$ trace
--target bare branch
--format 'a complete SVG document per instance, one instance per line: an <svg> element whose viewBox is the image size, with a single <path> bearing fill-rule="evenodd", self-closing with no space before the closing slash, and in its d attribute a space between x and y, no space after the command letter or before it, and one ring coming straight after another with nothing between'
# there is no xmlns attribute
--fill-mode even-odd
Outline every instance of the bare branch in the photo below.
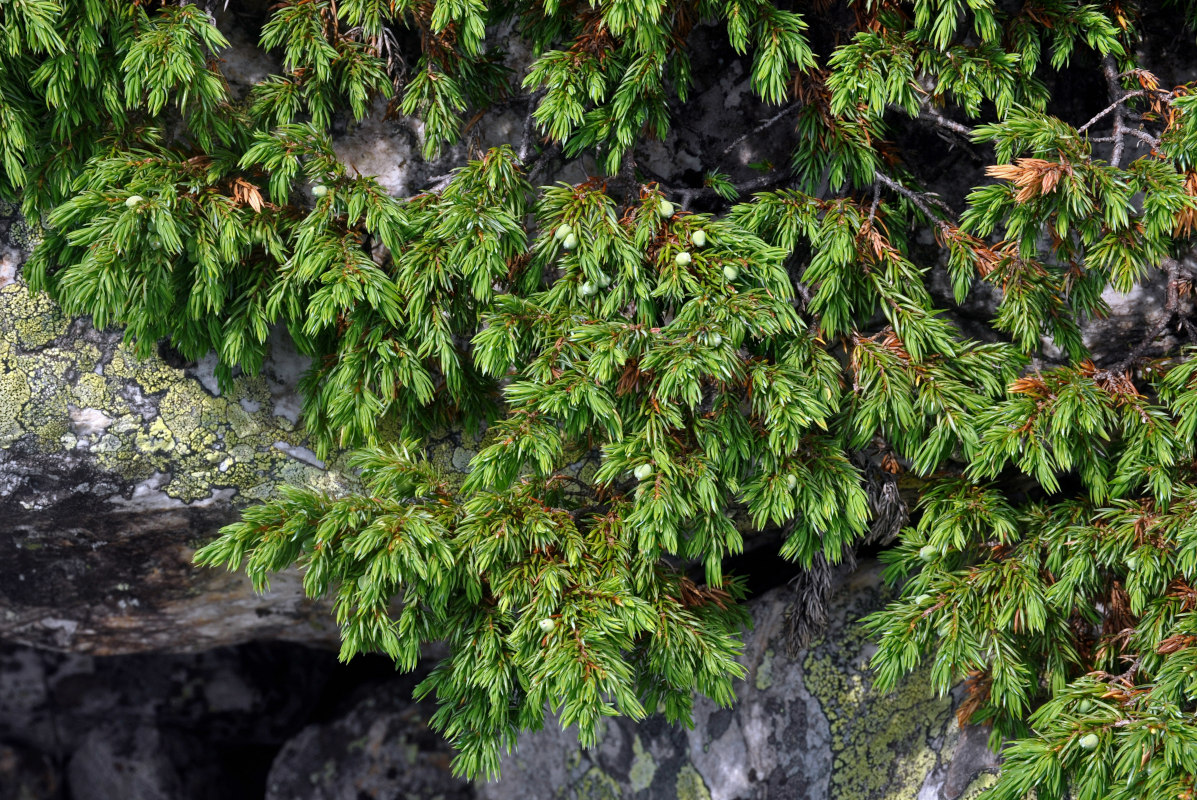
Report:
<svg viewBox="0 0 1197 800"><path fill-rule="evenodd" d="M1137 97L1143 96L1147 93L1141 90L1137 90L1129 93L1117 100L1113 102L1083 125L1077 129L1079 133L1083 133L1095 124L1117 109L1127 100Z"/></svg>
<svg viewBox="0 0 1197 800"><path fill-rule="evenodd" d="M1125 128L1124 132L1136 138L1154 148L1158 147L1160 143L1160 139L1151 135L1144 131L1133 128Z"/></svg>
<svg viewBox="0 0 1197 800"><path fill-rule="evenodd" d="M875 218L876 212L878 208L880 200L880 183L875 180L873 186L873 198L865 228L866 227L871 227Z"/></svg>
<svg viewBox="0 0 1197 800"><path fill-rule="evenodd" d="M1125 108L1123 104L1130 95L1125 95L1118 101L1115 111L1113 136L1115 140L1110 163L1115 168L1119 167L1124 149L1125 143L1124 133L1125 129ZM1117 98L1122 92L1119 72L1112 56L1108 55L1103 58L1103 71L1105 75L1111 97Z"/></svg>
<svg viewBox="0 0 1197 800"><path fill-rule="evenodd" d="M950 216L954 216L941 201L928 195L914 192L881 172L875 172L875 178L878 183L901 195L909 200L941 229L948 230L956 223L950 223L942 219L932 211L931 205L935 205Z"/></svg>
<svg viewBox="0 0 1197 800"><path fill-rule="evenodd" d="M717 164L722 164L730 153L737 147L745 141L754 136L766 130L789 114L797 109L803 107L801 102L791 104L772 117L766 120L750 131L737 138L721 152Z"/></svg>
<svg viewBox="0 0 1197 800"><path fill-rule="evenodd" d="M756 191L780 185L787 182L790 177L789 170L767 174L742 183L733 185L738 194L742 195ZM718 194L714 188L707 187L689 188L671 190L681 198L681 208L688 210L693 200Z"/></svg>
<svg viewBox="0 0 1197 800"><path fill-rule="evenodd" d="M924 105L919 118L925 119L930 121L939 127L970 140L972 136L972 129L964 125L947 118L935 108L929 105Z"/></svg>

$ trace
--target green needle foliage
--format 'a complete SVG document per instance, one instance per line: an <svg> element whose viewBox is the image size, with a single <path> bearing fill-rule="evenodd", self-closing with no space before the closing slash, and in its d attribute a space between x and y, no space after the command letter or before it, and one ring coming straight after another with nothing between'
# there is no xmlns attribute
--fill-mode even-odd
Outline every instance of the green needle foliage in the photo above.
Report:
<svg viewBox="0 0 1197 800"><path fill-rule="evenodd" d="M216 352L220 381L262 368L272 330L282 325L313 364L302 382L306 431L321 454L352 447L362 489L337 496L292 487L254 508L198 553L198 563L246 570L257 588L298 563L309 596L331 596L343 635L342 658L377 650L411 671L427 643L444 642L448 652L418 689L441 703L433 722L459 749L458 772L494 776L502 753L552 713L592 745L609 715L690 722L694 692L731 704L747 611L745 581L724 571L750 538L769 542L799 570L842 562L884 514L866 470L920 496L910 524L883 555L898 598L865 621L879 643L873 666L884 688L925 662L939 691L967 684L959 719L988 725L1006 757L995 797L1194 799L1197 767L1197 356L1189 267L1197 218L1197 85L1163 88L1151 67L1151 4L932 0L791 4L737 0L566 2L282 0L261 19L259 44L279 70L239 92L223 76L224 22L199 5L80 0L0 0L0 194L43 223L44 237L25 268L29 284L100 327L119 326L142 355L166 339L188 360ZM645 143L670 136L695 85L693 40L701 34L738 60L766 119L746 122L746 139L784 153L789 163L756 162L749 180L712 153L692 185L650 172ZM425 193L400 198L338 158L333 131L372 115L414 115L422 124L422 152L452 168ZM1087 349L1084 325L1109 313L1108 290L1158 294L1167 319L1108 364ZM466 476L442 473L426 460L420 437L447 424L483 433ZM524 139L480 150L459 144L478 119L515 110L526 116ZM924 144L931 132L976 156L944 181L941 147ZM539 186L537 175L582 164L607 176ZM1170 4L1166 33L1197 24L1197 3ZM1085 103L1071 102L1069 87L1083 71L1098 89Z"/></svg>

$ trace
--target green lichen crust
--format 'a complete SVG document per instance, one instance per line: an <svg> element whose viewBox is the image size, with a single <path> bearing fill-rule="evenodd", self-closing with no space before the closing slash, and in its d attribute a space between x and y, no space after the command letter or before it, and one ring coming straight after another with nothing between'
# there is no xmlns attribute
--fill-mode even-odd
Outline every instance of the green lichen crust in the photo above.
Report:
<svg viewBox="0 0 1197 800"><path fill-rule="evenodd" d="M344 479L336 470L326 470L304 446L303 434L287 417L275 415L269 385L262 377L239 377L228 395L214 396L198 380L156 358L141 360L112 336L92 331L84 320L72 324L46 296L32 295L20 279L0 289L0 446L7 448L22 443L44 453L91 461L97 469L120 477L127 492L153 479L153 492L184 504L234 494L247 500L268 496L281 481L335 490Z"/></svg>
<svg viewBox="0 0 1197 800"><path fill-rule="evenodd" d="M691 765L685 765L679 770L676 781L676 797L680 800L712 800L711 795L701 775Z"/></svg>

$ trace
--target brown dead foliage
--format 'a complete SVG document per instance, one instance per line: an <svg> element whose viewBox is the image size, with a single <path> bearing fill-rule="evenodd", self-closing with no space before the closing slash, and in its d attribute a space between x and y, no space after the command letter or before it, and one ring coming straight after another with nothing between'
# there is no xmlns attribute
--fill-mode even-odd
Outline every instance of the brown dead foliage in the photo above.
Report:
<svg viewBox="0 0 1197 800"><path fill-rule="evenodd" d="M995 165L986 168L986 174L992 177L1013 182L1020 189L1015 196L1017 202L1024 203L1039 196L1052 193L1057 187L1062 177L1073 173L1072 166L1065 162L1054 162L1036 158L1021 158L1011 164Z"/></svg>
<svg viewBox="0 0 1197 800"><path fill-rule="evenodd" d="M257 186L241 178L237 178L233 183L233 200L240 206L248 205L253 209L255 213L260 213L265 204L260 191Z"/></svg>

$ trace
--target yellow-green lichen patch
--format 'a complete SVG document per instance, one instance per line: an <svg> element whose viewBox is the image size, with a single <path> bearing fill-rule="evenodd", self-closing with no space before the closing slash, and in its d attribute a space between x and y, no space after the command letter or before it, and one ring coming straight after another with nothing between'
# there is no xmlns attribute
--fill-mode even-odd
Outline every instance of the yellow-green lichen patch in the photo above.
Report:
<svg viewBox="0 0 1197 800"><path fill-rule="evenodd" d="M48 348L36 353L19 355L17 359L18 368L27 378L30 394L21 422L24 432L34 434L41 448L54 448L69 429L69 390L67 376L71 370L70 354L54 348Z"/></svg>
<svg viewBox="0 0 1197 800"><path fill-rule="evenodd" d="M173 434L160 417L152 422L147 430L138 433L135 440L137 449L144 454L163 453L169 452L175 448L175 442Z"/></svg>
<svg viewBox="0 0 1197 800"><path fill-rule="evenodd" d="M12 224L8 232L8 237L12 244L25 251L32 251L44 237L44 230L39 221L31 221L21 214ZM6 216L13 212L6 209L0 209L0 215Z"/></svg>
<svg viewBox="0 0 1197 800"><path fill-rule="evenodd" d="M633 792L638 792L647 789L651 784L657 769L654 759L644 748L638 733L633 739L633 760L629 772L628 780Z"/></svg>
<svg viewBox="0 0 1197 800"><path fill-rule="evenodd" d="M237 377L231 395L214 398L199 382L156 358L138 359L128 344L102 346L67 335L71 322L44 296L31 296L20 280L0 290L0 445L7 446L22 438L34 438L39 448L49 453L66 451L94 459L97 466L131 483L141 483L158 474L154 486L171 498L188 502L212 497L216 491L233 490L260 499L269 497L280 482L289 481L336 491L345 476L329 474L299 461L286 451L303 444L302 434L271 413L269 384L261 377Z"/></svg>
<svg viewBox="0 0 1197 800"><path fill-rule="evenodd" d="M965 789L959 800L975 800L980 797L989 789L997 783L997 775L992 773L981 773L974 778Z"/></svg>
<svg viewBox="0 0 1197 800"><path fill-rule="evenodd" d="M21 423L27 403L30 399L31 393L27 379L10 359L0 356L0 447L7 447L24 433Z"/></svg>
<svg viewBox="0 0 1197 800"><path fill-rule="evenodd" d="M184 379L183 371L172 367L156 358L138 359L127 344L122 344L114 352L111 360L104 370L105 375L117 378L124 382L135 382L146 395L156 394L177 384Z"/></svg>
<svg viewBox="0 0 1197 800"><path fill-rule="evenodd" d="M769 648L765 652L761 661L756 671L755 684L757 689L763 691L771 687L773 682L772 669L773 658L775 654L773 649Z"/></svg>
<svg viewBox="0 0 1197 800"><path fill-rule="evenodd" d="M874 690L867 662L868 643L859 625L846 627L833 645L817 644L803 663L805 686L820 703L830 727L833 766L829 796L870 800L914 798L937 760L938 747L951 724L951 699L935 696L926 668L911 675L892 693L884 694Z"/></svg>
<svg viewBox="0 0 1197 800"><path fill-rule="evenodd" d="M576 797L580 800L621 800L623 794L617 781L597 767L593 767L582 776L577 785Z"/></svg>
<svg viewBox="0 0 1197 800"><path fill-rule="evenodd" d="M128 404L123 398L113 395L104 376L93 372L88 372L79 376L74 385L70 387L71 403L82 408L96 408L105 412L110 416L122 416L130 412ZM82 363L86 364L87 359Z"/></svg>
<svg viewBox="0 0 1197 800"><path fill-rule="evenodd" d="M692 765L686 764L679 770L676 780L676 800L711 800L710 792L701 775Z"/></svg>
<svg viewBox="0 0 1197 800"><path fill-rule="evenodd" d="M465 432L441 429L432 433L424 439L423 444L425 455L429 462L444 475L451 485L460 485L464 480L471 460L481 446L479 437L473 437Z"/></svg>
<svg viewBox="0 0 1197 800"><path fill-rule="evenodd" d="M0 300L6 312L0 319L0 334L22 350L33 350L46 346L63 335L69 326L69 320L47 295L42 293L31 294L23 281L18 280L0 290Z"/></svg>

